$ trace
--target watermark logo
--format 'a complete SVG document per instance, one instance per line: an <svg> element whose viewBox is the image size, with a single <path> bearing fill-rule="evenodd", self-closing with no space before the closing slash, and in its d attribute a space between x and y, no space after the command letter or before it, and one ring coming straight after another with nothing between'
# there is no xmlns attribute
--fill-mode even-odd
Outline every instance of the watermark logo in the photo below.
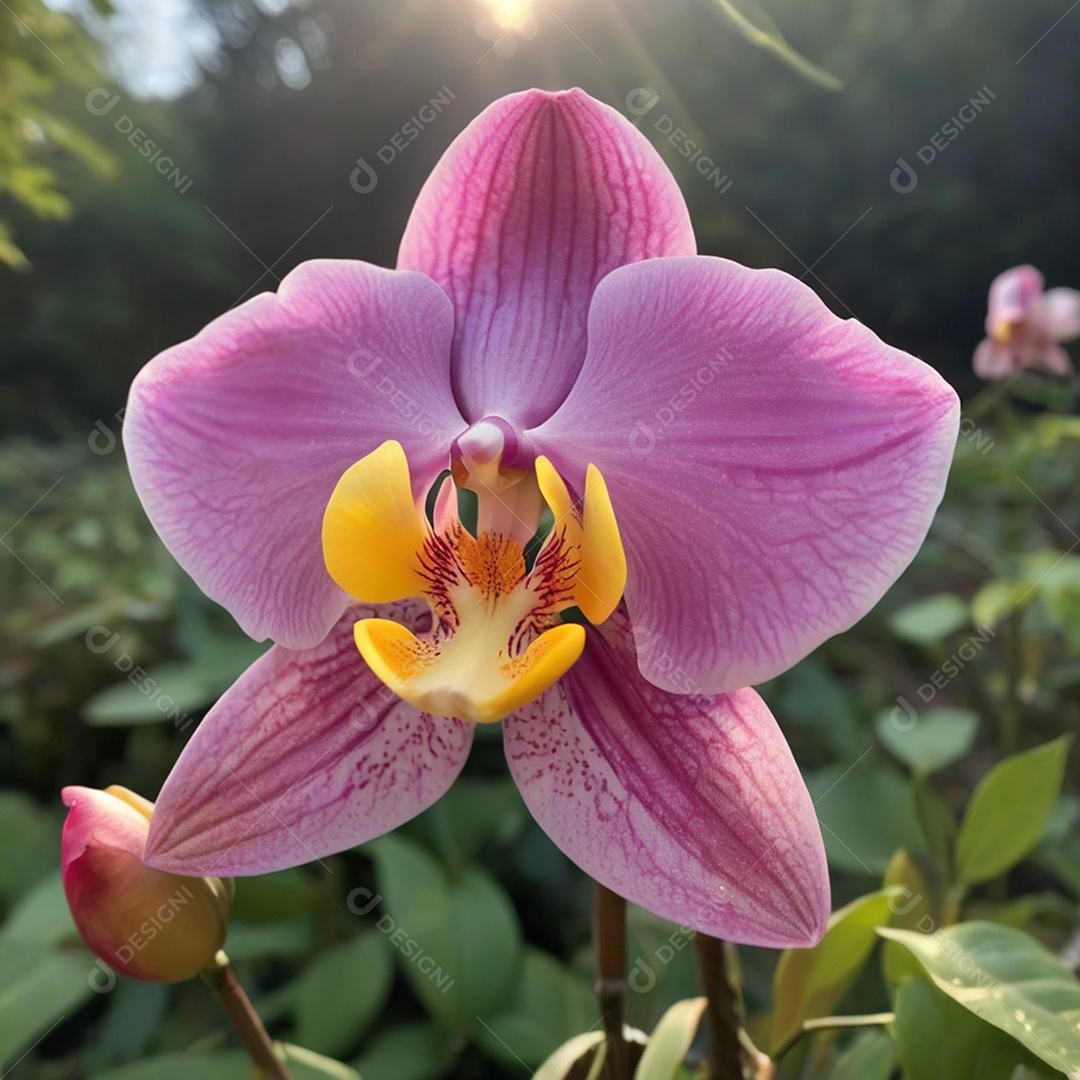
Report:
<svg viewBox="0 0 1080 1080"><path fill-rule="evenodd" d="M443 86L439 92L426 103L390 137L387 143L378 149L375 155L382 164L388 166L431 123L456 96L447 86ZM350 186L357 193L363 195L374 191L378 183L378 175L375 168L363 157L358 157L350 176Z"/></svg>
<svg viewBox="0 0 1080 1080"><path fill-rule="evenodd" d="M983 86L978 93L957 110L956 114L944 123L940 129L932 134L927 143L917 149L914 154L923 165L930 165L966 127L974 121L982 110L997 97L988 86ZM899 194L907 194L915 190L918 183L918 172L904 157L899 157L890 175L890 186Z"/></svg>
<svg viewBox="0 0 1080 1080"><path fill-rule="evenodd" d="M715 190L725 194L733 183L695 141L664 112L652 121L653 129L695 168L697 172L712 182ZM643 118L654 110L661 100L659 95L650 88L641 87L630 90L623 103L627 113L638 118Z"/></svg>

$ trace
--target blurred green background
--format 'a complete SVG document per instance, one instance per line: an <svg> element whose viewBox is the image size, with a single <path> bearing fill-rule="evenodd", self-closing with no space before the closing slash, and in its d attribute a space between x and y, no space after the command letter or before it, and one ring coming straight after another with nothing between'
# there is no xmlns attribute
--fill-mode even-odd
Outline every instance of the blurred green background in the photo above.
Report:
<svg viewBox="0 0 1080 1080"><path fill-rule="evenodd" d="M1034 262L1052 285L1080 286L1080 156L1076 119L1080 15L1058 0L825 1L740 4L736 19L714 0L406 0L179 0L65 5L13 0L0 10L0 482L2 494L0 719L0 1063L18 1078L248 1076L213 1001L196 986L109 985L72 933L56 878L61 785L122 783L152 798L199 717L260 650L188 581L156 541L129 486L119 439L127 385L147 359L311 257L352 257L390 266L414 197L442 150L482 107L511 90L579 85L630 117L666 157L688 201L702 251L803 276L839 315L852 315L945 373L965 397L965 424L947 500L919 559L872 616L765 689L820 805L838 907L890 882L923 897L934 926L979 918L1032 935L1075 964L1080 865L1076 768L1062 782L1063 736L1080 729L1080 440L1073 387L1030 378L981 392L970 369L991 278L1013 263ZM275 1035L361 1069L365 1080L527 1076L559 1042L594 1025L587 883L534 826L506 775L498 729L483 728L464 778L439 805L396 835L316 867L240 883L228 949ZM803 1042L783 1076L967 1077L968 1059L918 1058L916 1038L963 1037L1007 1076L1063 1076L1065 1069L971 1013L948 1014L946 994L919 980L895 1032ZM648 1031L670 1003L697 992L685 934L634 910L630 950L648 992L630 994L630 1021ZM895 1008L896 971L867 964L880 911L817 1007L858 1013ZM741 951L750 1025L767 1047L776 953ZM414 934L455 985L444 991L390 944L384 917ZM989 818L964 809L994 764L1049 744L1007 775ZM142 664L184 714L172 722L123 676ZM782 33L793 52L759 47L746 25ZM997 858L975 865L978 831L992 835ZM900 696L919 713L917 725L895 720Z"/></svg>

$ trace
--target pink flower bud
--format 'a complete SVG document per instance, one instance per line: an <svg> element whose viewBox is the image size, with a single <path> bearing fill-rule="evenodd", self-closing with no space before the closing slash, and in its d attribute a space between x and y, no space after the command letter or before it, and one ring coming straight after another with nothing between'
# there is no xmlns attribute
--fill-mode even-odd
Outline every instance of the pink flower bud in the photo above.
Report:
<svg viewBox="0 0 1080 1080"><path fill-rule="evenodd" d="M109 966L129 976L153 981L174 982L191 978L210 965L225 939L229 903L224 883L218 878L187 877L147 867L141 860L154 804L120 786L111 786L104 791L74 786L62 789L63 802L70 808L61 839L63 886L77 927L86 944Z"/></svg>

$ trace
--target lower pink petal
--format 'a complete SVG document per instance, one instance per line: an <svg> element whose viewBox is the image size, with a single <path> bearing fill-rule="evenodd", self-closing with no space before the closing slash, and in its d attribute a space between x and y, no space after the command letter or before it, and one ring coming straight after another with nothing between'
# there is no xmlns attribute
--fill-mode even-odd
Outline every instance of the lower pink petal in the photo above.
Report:
<svg viewBox="0 0 1080 1080"><path fill-rule="evenodd" d="M781 732L761 698L749 688L714 697L667 694L642 678L638 670L629 625L620 611L599 630L591 630L583 658L544 698L504 721L506 750L511 771L533 815L555 844L586 872L619 894L666 919L728 940L775 947L806 946L821 939L829 912L829 887L824 851L812 802Z"/></svg>
<svg viewBox="0 0 1080 1080"><path fill-rule="evenodd" d="M275 646L240 678L204 719L172 770L155 805L145 860L156 868L192 875L252 875L301 864L357 845L391 830L430 806L444 793L462 769L472 743L473 725L421 713L392 694L369 670L357 652L351 628L357 620L377 613L420 629L428 619L426 605L412 602L377 609L352 608L319 646L299 652Z"/></svg>

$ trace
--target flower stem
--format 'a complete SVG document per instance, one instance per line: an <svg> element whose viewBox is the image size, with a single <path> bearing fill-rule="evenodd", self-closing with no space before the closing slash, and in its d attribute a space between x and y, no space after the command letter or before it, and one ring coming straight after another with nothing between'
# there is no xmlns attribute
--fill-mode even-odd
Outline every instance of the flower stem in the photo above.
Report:
<svg viewBox="0 0 1080 1080"><path fill-rule="evenodd" d="M624 1006L627 982L626 927L626 900L597 882L595 904L595 933L598 975L596 990L607 1039L607 1052L605 1056L605 1080L629 1080L629 1053L623 1034Z"/></svg>
<svg viewBox="0 0 1080 1080"><path fill-rule="evenodd" d="M214 961L203 973L203 977L218 997L261 1075L266 1080L293 1080L285 1063L276 1050L263 1024L238 980L229 958L223 951L219 951Z"/></svg>
<svg viewBox="0 0 1080 1080"><path fill-rule="evenodd" d="M737 996L729 968L728 945L722 940L699 933L694 938L702 980L708 1001L707 1014L710 1034L709 1053L709 1080L741 1080L743 1075L742 1064L739 1009Z"/></svg>

